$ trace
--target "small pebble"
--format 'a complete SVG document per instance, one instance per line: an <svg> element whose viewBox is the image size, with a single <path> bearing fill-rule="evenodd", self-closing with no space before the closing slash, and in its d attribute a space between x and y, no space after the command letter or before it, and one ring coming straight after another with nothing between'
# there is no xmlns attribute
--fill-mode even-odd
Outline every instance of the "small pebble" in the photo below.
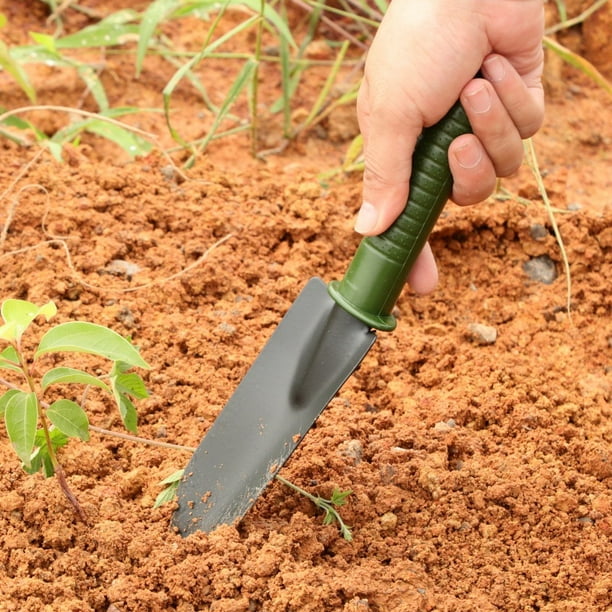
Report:
<svg viewBox="0 0 612 612"><path fill-rule="evenodd" d="M468 327L469 332L472 339L481 344L486 345L494 344L497 338L497 331L494 327L478 323L471 323Z"/></svg>
<svg viewBox="0 0 612 612"><path fill-rule="evenodd" d="M128 328L133 328L136 323L134 315L129 307L125 306L116 314L116 319L122 323Z"/></svg>
<svg viewBox="0 0 612 612"><path fill-rule="evenodd" d="M434 424L434 430L436 431L443 432L447 432L452 430L456 425L455 419L450 419L446 421L440 421Z"/></svg>
<svg viewBox="0 0 612 612"><path fill-rule="evenodd" d="M229 335L233 335L236 331L236 326L233 325L226 322L222 322L217 326L217 330L218 330L223 333Z"/></svg>
<svg viewBox="0 0 612 612"><path fill-rule="evenodd" d="M363 454L363 446L360 440L356 439L352 439L343 443L340 448L340 454L352 460L355 465L359 464L361 462Z"/></svg>
<svg viewBox="0 0 612 612"><path fill-rule="evenodd" d="M530 233L531 237L535 240L541 240L545 239L548 235L548 231L546 227L539 223L534 223L530 228Z"/></svg>
<svg viewBox="0 0 612 612"><path fill-rule="evenodd" d="M547 255L541 255L530 259L523 265L523 269L532 280L546 284L551 284L557 277L557 270L555 262Z"/></svg>
<svg viewBox="0 0 612 612"><path fill-rule="evenodd" d="M104 269L105 272L118 276L124 276L130 279L139 272L141 268L137 264L129 262L125 260L115 259L110 261L108 265Z"/></svg>
<svg viewBox="0 0 612 612"><path fill-rule="evenodd" d="M380 517L380 524L382 529L386 531L391 531L396 529L397 525L398 519L397 515L392 512L387 512Z"/></svg>
<svg viewBox="0 0 612 612"><path fill-rule="evenodd" d="M167 165L160 168L160 172L164 178L166 180L170 181L174 179L176 173L175 168L171 165Z"/></svg>

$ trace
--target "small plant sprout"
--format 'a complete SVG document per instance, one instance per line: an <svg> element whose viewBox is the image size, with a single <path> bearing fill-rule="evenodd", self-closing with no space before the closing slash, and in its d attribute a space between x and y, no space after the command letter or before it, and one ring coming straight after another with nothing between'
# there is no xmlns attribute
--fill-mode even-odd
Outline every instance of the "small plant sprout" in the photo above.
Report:
<svg viewBox="0 0 612 612"><path fill-rule="evenodd" d="M163 505L163 504L171 502L175 498L178 486L184 474L184 469L179 469L167 477L159 483L159 486L163 486L164 488L157 496L153 507L157 508Z"/></svg>
<svg viewBox="0 0 612 612"><path fill-rule="evenodd" d="M352 494L351 490L343 491L335 487L329 499L324 498L312 494L277 474L276 479L283 484L304 496L314 503L318 508L324 511L323 524L327 526L337 521L341 535L346 541L351 542L353 538L351 527L345 524L337 509L345 505L348 497Z"/></svg>
<svg viewBox="0 0 612 612"><path fill-rule="evenodd" d="M0 342L7 345L0 353L0 369L15 372L22 386L1 378L0 382L9 388L0 398L0 417L4 418L8 437L26 472L32 474L40 471L47 477L56 476L62 490L80 518L86 520L85 514L67 483L63 469L58 460L58 451L72 437L85 441L89 440L89 420L82 406L71 399L60 398L48 403L44 398L55 385L75 384L98 387L113 397L124 425L131 432L137 432L137 415L132 399L144 398L149 395L139 374L127 371L134 367L149 369L149 365L143 360L138 351L129 341L108 328L88 322L75 321L59 324L46 331L32 355L26 355L22 345L22 337L36 318L43 317L48 321L58 312L52 301L40 307L30 302L16 299L7 299L2 304L0 310L4 324L0 326ZM69 367L53 367L41 374L39 359L46 354L60 352L86 353L104 358L111 362L109 373L102 376L95 376L85 371Z"/></svg>

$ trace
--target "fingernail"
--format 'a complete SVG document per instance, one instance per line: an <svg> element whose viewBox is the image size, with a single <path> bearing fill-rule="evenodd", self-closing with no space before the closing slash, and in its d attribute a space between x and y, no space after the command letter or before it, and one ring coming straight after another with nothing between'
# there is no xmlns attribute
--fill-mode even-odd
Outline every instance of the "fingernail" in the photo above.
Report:
<svg viewBox="0 0 612 612"><path fill-rule="evenodd" d="M491 106L491 98L488 90L485 86L481 86L473 91L466 94L467 103L475 113L484 113L490 110Z"/></svg>
<svg viewBox="0 0 612 612"><path fill-rule="evenodd" d="M482 152L478 147L467 145L457 147L454 151L454 154L460 166L466 169L473 169L479 164L482 158Z"/></svg>
<svg viewBox="0 0 612 612"><path fill-rule="evenodd" d="M505 68L503 63L500 58L496 56L492 56L487 59L483 64L483 70L488 79L492 81L500 81L504 78L505 74Z"/></svg>
<svg viewBox="0 0 612 612"><path fill-rule="evenodd" d="M358 213L354 228L356 232L363 234L371 233L376 227L378 219L378 212L375 206L368 202L364 202L361 207Z"/></svg>

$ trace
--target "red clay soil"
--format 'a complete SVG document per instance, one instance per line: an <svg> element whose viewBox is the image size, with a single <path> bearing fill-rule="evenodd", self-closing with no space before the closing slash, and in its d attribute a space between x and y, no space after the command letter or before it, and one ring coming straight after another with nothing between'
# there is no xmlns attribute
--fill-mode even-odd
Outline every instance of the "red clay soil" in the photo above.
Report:
<svg viewBox="0 0 612 612"><path fill-rule="evenodd" d="M90 443L72 441L60 454L69 481L89 519L80 523L54 480L24 474L3 430L0 434L0 610L4 612L253 611L604 611L612 608L612 436L610 399L612 371L612 225L610 216L612 119L609 96L574 71L550 63L548 119L535 144L571 270L571 317L566 310L567 284L560 250L528 167L501 184L507 192L469 209L448 205L431 239L441 270L440 288L426 298L406 291L397 305L398 330L380 337L360 368L325 411L281 473L309 491L327 496L335 486L354 491L341 513L354 532L354 542L346 542L309 502L275 481L239 524L183 539L170 527L173 504L153 509L161 480L187 463L189 453L93 434ZM153 369L143 373L152 396L138 403L140 436L195 447L307 279L318 275L327 281L341 277L359 241L351 225L360 200L360 176L340 176L322 183L320 173L338 167L355 128L332 120L277 155L258 162L249 157L247 137L229 138L215 145L183 176L158 152L129 162L108 144L92 137L66 151L65 162L0 141L2 206L0 297L57 302L59 321L78 319L100 323L131 337ZM136 85L126 58L108 57L108 86L116 106L142 93L142 105L162 106L159 92L173 70L153 64ZM91 392L86 407L94 426L123 431L113 403ZM27 15L5 1L1 9L25 31L44 28L44 11L38 6ZM47 101L65 104L81 95L78 80L49 81ZM187 132L198 130L189 91L177 97L177 119ZM545 255L557 276L549 285L529 277L524 265ZM7 79L1 86L13 106L24 103ZM84 17L66 12L66 24L82 28ZM165 133L159 116L143 127ZM122 3L82 2L88 6L116 8ZM32 345L47 327L36 325ZM48 125L65 120L47 113ZM576 29L574 44L587 44Z"/></svg>

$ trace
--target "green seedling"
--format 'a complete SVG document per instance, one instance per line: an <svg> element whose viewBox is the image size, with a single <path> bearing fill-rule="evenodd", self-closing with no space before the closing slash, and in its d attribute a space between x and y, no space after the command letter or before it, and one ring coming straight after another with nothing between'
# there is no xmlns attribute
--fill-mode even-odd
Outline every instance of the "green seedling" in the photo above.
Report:
<svg viewBox="0 0 612 612"><path fill-rule="evenodd" d="M164 504L172 501L175 497L181 479L184 473L184 469L180 469L170 475L159 483L159 486L164 487L157 497L154 504L154 508L158 508Z"/></svg>
<svg viewBox="0 0 612 612"><path fill-rule="evenodd" d="M149 396L143 381L138 374L128 371L133 367L150 369L137 350L129 341L108 328L88 322L74 321L60 324L49 329L31 354L24 349L21 338L37 318L42 317L48 321L58 312L53 301L41 306L23 300L7 299L2 304L0 310L4 324L0 326L0 341L7 346L0 352L0 368L11 373L18 379L18 385L0 378L0 382L9 388L0 398L0 417L4 418L8 437L26 472L31 474L42 472L45 477L56 476L63 492L81 519L86 520L84 512L68 485L58 457L58 450L67 444L69 438L77 438L83 441L89 440L90 428L88 417L82 406L72 399L57 396L58 386L75 384L102 389L113 398L125 427L134 434L137 429L137 414L132 400ZM96 376L83 370L64 366L52 367L43 372L42 358L46 355L60 352L84 353L104 358L111 363L108 375ZM53 392L51 403L45 399Z"/></svg>
<svg viewBox="0 0 612 612"><path fill-rule="evenodd" d="M329 499L323 498L320 496L312 494L277 474L276 479L284 485L309 499L315 506L324 512L323 525L330 525L337 521L342 537L349 542L353 541L352 528L344 523L338 509L346 504L347 499L353 492L350 490L343 491L335 487ZM166 503L170 502L175 498L177 489L184 473L184 469L180 469L170 475L158 484L164 488L158 495L154 504L155 509Z"/></svg>
<svg viewBox="0 0 612 612"><path fill-rule="evenodd" d="M343 491L335 487L329 499L323 498L320 496L312 494L277 474L276 479L280 482L308 499L324 512L323 525L330 525L337 521L341 535L346 541L351 542L353 539L351 527L347 526L344 522L337 509L345 505L348 497L352 494L351 490Z"/></svg>

